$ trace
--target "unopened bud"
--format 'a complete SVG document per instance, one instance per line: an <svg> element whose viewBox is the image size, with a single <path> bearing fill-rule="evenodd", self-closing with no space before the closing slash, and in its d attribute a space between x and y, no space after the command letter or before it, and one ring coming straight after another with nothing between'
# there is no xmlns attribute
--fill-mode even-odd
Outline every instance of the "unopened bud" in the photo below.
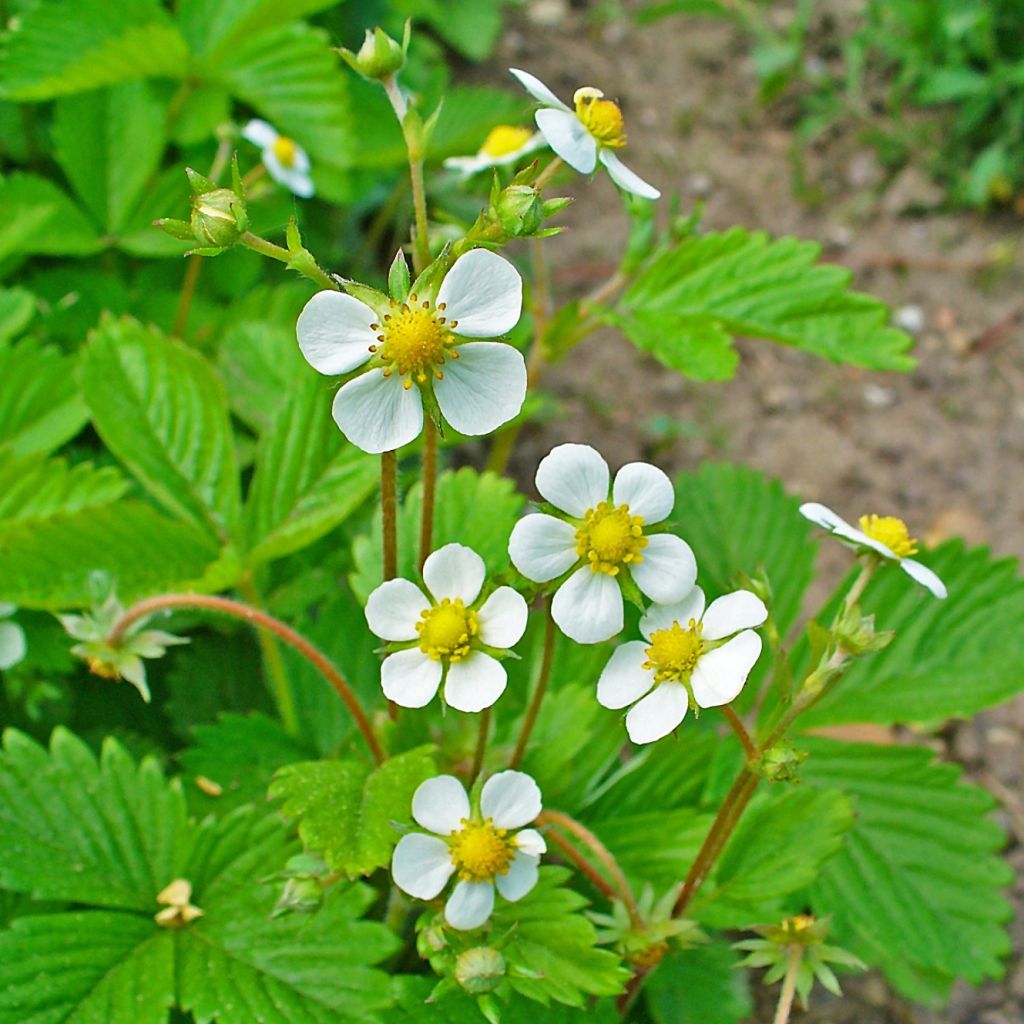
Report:
<svg viewBox="0 0 1024 1024"><path fill-rule="evenodd" d="M493 205L494 215L506 235L510 237L532 236L542 225L545 219L544 204L538 190L529 185L510 185L499 193Z"/></svg>
<svg viewBox="0 0 1024 1024"><path fill-rule="evenodd" d="M393 77L405 64L409 38L409 24L407 23L403 42L400 43L390 37L379 27L366 31L364 42L357 53L341 48L339 53L349 66L367 79L383 81Z"/></svg>
<svg viewBox="0 0 1024 1024"><path fill-rule="evenodd" d="M273 916L278 917L290 912L311 913L319 909L323 901L323 887L317 879L308 877L294 877L286 880L282 893L274 907Z"/></svg>
<svg viewBox="0 0 1024 1024"><path fill-rule="evenodd" d="M807 757L807 752L798 750L787 742L780 742L763 753L757 764L757 771L765 778L773 782L791 782L798 781L798 770L800 765Z"/></svg>
<svg viewBox="0 0 1024 1024"><path fill-rule="evenodd" d="M506 961L500 952L490 947L474 947L460 954L456 961L455 972L456 979L463 989L473 995L481 995L494 991L501 982L506 972Z"/></svg>
<svg viewBox="0 0 1024 1024"><path fill-rule="evenodd" d="M248 217L245 202L232 189L222 188L194 196L191 225L195 239L203 246L226 248L234 244L248 228Z"/></svg>

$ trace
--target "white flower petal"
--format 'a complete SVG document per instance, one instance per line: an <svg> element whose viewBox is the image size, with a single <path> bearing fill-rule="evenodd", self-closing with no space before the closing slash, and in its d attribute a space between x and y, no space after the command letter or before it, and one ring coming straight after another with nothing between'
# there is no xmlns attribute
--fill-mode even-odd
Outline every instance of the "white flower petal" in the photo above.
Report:
<svg viewBox="0 0 1024 1024"><path fill-rule="evenodd" d="M495 876L494 883L502 897L511 902L519 900L533 889L538 879L539 867L539 857L522 853L517 853L513 859L506 874Z"/></svg>
<svg viewBox="0 0 1024 1024"><path fill-rule="evenodd" d="M293 158L292 170L301 174L308 174L311 168L311 162L306 150L295 143L294 157Z"/></svg>
<svg viewBox="0 0 1024 1024"><path fill-rule="evenodd" d="M608 148L602 148L599 153L599 159L608 172L614 183L624 190L645 199L654 200L660 198L661 192L630 169Z"/></svg>
<svg viewBox="0 0 1024 1024"><path fill-rule="evenodd" d="M720 597L711 603L704 615L702 635L704 640L719 640L745 629L751 629L761 625L767 619L768 611L762 600L749 591L740 590Z"/></svg>
<svg viewBox="0 0 1024 1024"><path fill-rule="evenodd" d="M405 641L417 639L416 625L420 620L421 613L430 607L431 603L417 586L408 580L398 578L386 581L370 594L366 604L365 615L370 630L379 638L390 641Z"/></svg>
<svg viewBox="0 0 1024 1024"><path fill-rule="evenodd" d="M482 926L488 919L493 909L494 899L494 888L492 882L480 882L474 883L463 880L457 884L445 907L445 919L451 927L460 930L471 930Z"/></svg>
<svg viewBox="0 0 1024 1024"><path fill-rule="evenodd" d="M278 182L298 197L306 199L312 198L315 193L314 183L309 175L308 170L304 171L297 168L283 170L276 178Z"/></svg>
<svg viewBox="0 0 1024 1024"><path fill-rule="evenodd" d="M24 631L18 624L10 622L0 622L0 670L8 670L23 660L27 652L27 644Z"/></svg>
<svg viewBox="0 0 1024 1024"><path fill-rule="evenodd" d="M904 558L899 564L910 577L930 591L934 596L940 599L946 598L948 592L946 587L942 581L933 571L914 559Z"/></svg>
<svg viewBox="0 0 1024 1024"><path fill-rule="evenodd" d="M519 572L534 582L546 582L567 572L579 559L575 546L575 528L570 524L547 514L533 513L520 520L513 529L509 542L510 559Z"/></svg>
<svg viewBox="0 0 1024 1024"><path fill-rule="evenodd" d="M587 510L608 499L610 473L606 462L596 450L589 445L568 443L556 446L539 463L535 478L537 489L548 502L576 518L582 518Z"/></svg>
<svg viewBox="0 0 1024 1024"><path fill-rule="evenodd" d="M534 820L542 811L542 798L540 789L534 779L528 774L513 770L506 770L490 777L482 788L480 802L481 812L484 818L491 818L496 827L507 829L521 828Z"/></svg>
<svg viewBox="0 0 1024 1024"><path fill-rule="evenodd" d="M688 709L688 695L685 688L682 684L670 681L661 683L655 690L639 701L626 715L626 726L629 737L635 744L644 744L653 742L669 734L683 721Z"/></svg>
<svg viewBox="0 0 1024 1024"><path fill-rule="evenodd" d="M512 587L504 586L494 591L487 599L478 611L481 641L488 646L501 649L511 648L520 640L526 628L528 616L528 607L524 598Z"/></svg>
<svg viewBox="0 0 1024 1024"><path fill-rule="evenodd" d="M640 621L639 626L641 633L649 640L655 631L671 628L675 621L685 628L691 619L700 622L705 609L705 595L699 587L694 587L682 600L668 604L652 604Z"/></svg>
<svg viewBox="0 0 1024 1024"><path fill-rule="evenodd" d="M439 894L455 870L447 843L438 838L417 833L410 833L400 839L393 853L391 869L395 884L406 893L420 899L432 899Z"/></svg>
<svg viewBox="0 0 1024 1024"><path fill-rule="evenodd" d="M538 857L547 851L547 845L545 839L536 829L526 828L518 832L514 837L515 846L523 854Z"/></svg>
<svg viewBox="0 0 1024 1024"><path fill-rule="evenodd" d="M535 76L525 71L510 67L510 72L524 87L531 96L542 104L566 111L571 109L562 101L541 81Z"/></svg>
<svg viewBox="0 0 1024 1024"><path fill-rule="evenodd" d="M801 505L799 509L800 514L813 523L824 529L831 531L838 526L851 526L847 522L826 506L815 502L809 502Z"/></svg>
<svg viewBox="0 0 1024 1024"><path fill-rule="evenodd" d="M262 148L270 147L279 137L279 133L266 121L259 119L251 119L244 127L241 133L243 137L252 143Z"/></svg>
<svg viewBox="0 0 1024 1024"><path fill-rule="evenodd" d="M441 663L430 658L416 647L389 655L381 665L381 683L383 692L388 699L403 707L412 708L422 707L429 703L436 693L441 681L442 669Z"/></svg>
<svg viewBox="0 0 1024 1024"><path fill-rule="evenodd" d="M680 601L690 592L696 582L697 570L696 560L689 545L680 538L670 534L656 534L648 538L649 543L643 550L643 561L630 565L629 572L640 590L653 601L664 604Z"/></svg>
<svg viewBox="0 0 1024 1024"><path fill-rule="evenodd" d="M544 107L536 112L535 121L551 149L570 166L580 173L589 174L595 169L598 155L598 145L574 113Z"/></svg>
<svg viewBox="0 0 1024 1024"><path fill-rule="evenodd" d="M480 342L457 346L458 359L447 361L443 379L434 381L434 389L442 415L459 433L474 436L490 433L519 414L526 396L527 372L522 354L510 345L502 343Z"/></svg>
<svg viewBox="0 0 1024 1024"><path fill-rule="evenodd" d="M624 465L615 476L612 489L612 498L616 506L628 504L631 514L642 516L646 524L654 524L662 521L671 513L675 499L673 487L667 475L660 469L652 465L637 462Z"/></svg>
<svg viewBox="0 0 1024 1024"><path fill-rule="evenodd" d="M846 523L834 527L832 531L834 536L857 547L865 547L875 552L888 561L899 561L898 557L888 546Z"/></svg>
<svg viewBox="0 0 1024 1024"><path fill-rule="evenodd" d="M551 616L565 635L582 644L597 643L608 639L623 629L623 601L619 585L613 577L603 573L595 573L587 565L577 570L556 592L551 603Z"/></svg>
<svg viewBox="0 0 1024 1024"><path fill-rule="evenodd" d="M419 785L414 794L412 804L412 814L415 821L425 829L446 837L461 829L463 820L470 818L470 804L465 788L455 776L441 775L428 779Z"/></svg>
<svg viewBox="0 0 1024 1024"><path fill-rule="evenodd" d="M507 683L507 674L500 662L484 652L473 651L464 659L450 664L445 681L444 698L447 704L460 712L477 713L493 705L505 690Z"/></svg>
<svg viewBox="0 0 1024 1024"><path fill-rule="evenodd" d="M740 633L722 646L702 655L698 661L691 678L691 685L697 704L703 708L716 707L730 702L741 692L747 677L762 651L762 641L758 634L749 630Z"/></svg>
<svg viewBox="0 0 1024 1024"><path fill-rule="evenodd" d="M332 412L335 421L348 440L367 453L376 454L397 449L418 438L423 426L423 406L418 388L405 389L397 376L384 377L382 369L373 369L345 384L335 396Z"/></svg>
<svg viewBox="0 0 1024 1024"><path fill-rule="evenodd" d="M522 307L522 277L509 261L490 250L477 248L458 258L443 280L437 295L437 306L444 305L446 320L458 322L453 330L459 337L492 338L505 334L518 324Z"/></svg>
<svg viewBox="0 0 1024 1024"><path fill-rule="evenodd" d="M631 641L618 647L611 656L600 676L597 685L597 699L599 704L609 709L619 709L635 703L655 685L655 675L652 669L644 669L643 665L646 660L646 644L642 641Z"/></svg>
<svg viewBox="0 0 1024 1024"><path fill-rule="evenodd" d="M467 606L475 601L481 590L486 574L486 567L481 557L472 549L457 543L450 543L430 553L423 566L423 580L437 604L444 598L461 599Z"/></svg>
<svg viewBox="0 0 1024 1024"><path fill-rule="evenodd" d="M328 289L314 295L306 304L300 314L296 326L296 331L299 347L307 362L320 373L331 376L346 374L371 359L370 346L375 344L376 336L370 326L376 319L376 315L370 307L352 296Z"/></svg>

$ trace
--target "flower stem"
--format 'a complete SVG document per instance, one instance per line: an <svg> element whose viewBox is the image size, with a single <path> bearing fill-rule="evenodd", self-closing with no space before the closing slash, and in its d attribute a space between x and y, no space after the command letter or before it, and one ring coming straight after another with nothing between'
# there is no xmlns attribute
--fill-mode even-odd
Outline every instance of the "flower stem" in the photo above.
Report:
<svg viewBox="0 0 1024 1024"><path fill-rule="evenodd" d="M424 428L424 445L422 469L422 495L419 555L419 567L421 571L431 550L432 544L437 468L438 431L429 419Z"/></svg>
<svg viewBox="0 0 1024 1024"><path fill-rule="evenodd" d="M552 667L555 643L555 625L550 613L550 598L545 607L545 628L544 645L541 664L537 681L509 766L513 769L518 768L525 753L528 741L534 727L547 687Z"/></svg>
<svg viewBox="0 0 1024 1024"><path fill-rule="evenodd" d="M411 148L409 161L415 224L413 235L414 270L420 274L431 261L429 241L426 198L423 175L423 159L415 157Z"/></svg>
<svg viewBox="0 0 1024 1024"><path fill-rule="evenodd" d="M384 582L397 576L397 459L395 451L381 453L381 499L382 521L382 561Z"/></svg>
<svg viewBox="0 0 1024 1024"><path fill-rule="evenodd" d="M730 705L726 704L721 709L725 718L736 734L743 746L748 760L755 760L759 758L760 752L754 744L742 721Z"/></svg>
<svg viewBox="0 0 1024 1024"><path fill-rule="evenodd" d="M794 944L789 947L788 964L774 1018L772 1024L788 1024L796 990L796 985L799 969L801 965L804 949L801 944Z"/></svg>
<svg viewBox="0 0 1024 1024"><path fill-rule="evenodd" d="M381 764L385 759L385 755L356 696L343 676L328 659L311 643L286 624L259 609L235 600L217 596L186 593L182 594L165 594L143 600L130 607L115 624L106 641L114 646L121 641L129 627L135 622L159 611L176 608L195 608L229 615L270 631L306 658L324 677L339 695L353 717L375 760Z"/></svg>
<svg viewBox="0 0 1024 1024"><path fill-rule="evenodd" d="M563 165L563 160L556 156L552 160L537 177L534 182L534 187L539 191L543 189Z"/></svg>
<svg viewBox="0 0 1024 1024"><path fill-rule="evenodd" d="M263 255L289 265L293 264L292 254L286 249L247 231L239 237L239 244ZM338 291L340 287L337 282L310 257L308 269L301 264L294 265L296 269L322 288Z"/></svg>
<svg viewBox="0 0 1024 1024"><path fill-rule="evenodd" d="M182 338L186 332L191 304L196 290L204 259L200 255L193 254L189 259L183 281L181 293L172 330L172 337Z"/></svg>
<svg viewBox="0 0 1024 1024"><path fill-rule="evenodd" d="M480 712L478 737L475 749L473 762L469 778L471 786L482 770L488 737L491 715L491 708L487 707Z"/></svg>
<svg viewBox="0 0 1024 1024"><path fill-rule="evenodd" d="M548 832L548 837L587 877L598 891L610 901L616 900L616 893L604 878L597 870L573 845L569 840L556 831Z"/></svg>

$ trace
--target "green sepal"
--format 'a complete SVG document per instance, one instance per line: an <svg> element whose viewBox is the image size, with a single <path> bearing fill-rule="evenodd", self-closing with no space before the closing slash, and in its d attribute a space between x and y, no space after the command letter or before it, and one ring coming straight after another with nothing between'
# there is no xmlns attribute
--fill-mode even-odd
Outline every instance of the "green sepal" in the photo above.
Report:
<svg viewBox="0 0 1024 1024"><path fill-rule="evenodd" d="M209 257L217 256L227 251L228 247L199 247L185 251L183 255L187 257L195 255Z"/></svg>
<svg viewBox="0 0 1024 1024"><path fill-rule="evenodd" d="M434 110L423 124L421 136L424 152L429 145L444 105L444 98L442 97Z"/></svg>
<svg viewBox="0 0 1024 1024"><path fill-rule="evenodd" d="M186 167L185 172L188 178L193 195L200 195L204 193L216 191L218 187L211 179L189 167Z"/></svg>
<svg viewBox="0 0 1024 1024"><path fill-rule="evenodd" d="M403 251L399 248L390 267L388 275L388 287L392 298L399 302L404 302L410 292L410 271Z"/></svg>
<svg viewBox="0 0 1024 1024"><path fill-rule="evenodd" d="M194 241L195 237L189 222L174 218L160 218L153 221L153 226L163 231L172 237L179 240L186 241Z"/></svg>
<svg viewBox="0 0 1024 1024"><path fill-rule="evenodd" d="M452 243L448 242L437 257L422 271L412 284L411 291L419 296L432 299L436 296L444 277L451 268L456 258Z"/></svg>

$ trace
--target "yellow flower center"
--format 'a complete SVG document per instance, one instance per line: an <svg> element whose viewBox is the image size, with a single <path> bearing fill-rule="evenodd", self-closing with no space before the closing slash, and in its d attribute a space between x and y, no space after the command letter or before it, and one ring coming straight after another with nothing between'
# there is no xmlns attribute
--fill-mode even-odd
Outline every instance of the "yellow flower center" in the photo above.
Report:
<svg viewBox="0 0 1024 1024"><path fill-rule="evenodd" d="M528 128L516 126L500 125L491 130L480 149L480 153L489 157L496 158L502 157L514 152L526 144L532 135Z"/></svg>
<svg viewBox="0 0 1024 1024"><path fill-rule="evenodd" d="M603 98L603 92L592 87L585 87L577 90L574 95L575 114L594 139L604 146L618 148L625 146L627 140L622 112L615 102Z"/></svg>
<svg viewBox="0 0 1024 1024"><path fill-rule="evenodd" d="M420 638L420 650L437 662L446 656L451 662L457 662L469 655L472 640L480 633L477 612L465 607L461 599L452 600L445 598L437 605L420 613L423 621L415 625Z"/></svg>
<svg viewBox="0 0 1024 1024"><path fill-rule="evenodd" d="M514 842L507 837L507 830L495 827L489 817L481 824L474 824L462 819L463 829L452 836L451 841L450 856L460 879L471 882L490 881L497 875L502 875L508 872L515 851Z"/></svg>
<svg viewBox="0 0 1024 1024"><path fill-rule="evenodd" d="M614 576L618 574L622 565L641 562L644 557L640 553L649 542L642 532L643 517L630 514L629 506L625 504L615 507L607 500L586 511L584 523L576 532L575 536L577 553L588 560L593 572L599 572Z"/></svg>
<svg viewBox="0 0 1024 1024"><path fill-rule="evenodd" d="M120 674L117 667L110 662L95 656L91 656L87 658L87 665L90 672L98 677L110 680L116 680L120 678Z"/></svg>
<svg viewBox="0 0 1024 1024"><path fill-rule="evenodd" d="M458 325L456 320L448 320L443 314L446 307L442 302L435 309L429 301L421 301L413 293L407 302L400 305L392 299L392 312L383 317L383 324L375 323L370 325L372 330L381 331L377 336L378 345L370 345L370 352L378 353L385 365L384 376L389 377L394 373L407 378L402 382L405 389L411 388L414 382L424 385L431 376L442 380L444 375L440 368L448 358L459 359L458 353L452 347L456 341L450 330Z"/></svg>
<svg viewBox="0 0 1024 1024"><path fill-rule="evenodd" d="M283 167L290 169L295 165L297 155L298 147L295 141L290 138L283 136L278 136L272 144L271 149L277 159Z"/></svg>
<svg viewBox="0 0 1024 1024"><path fill-rule="evenodd" d="M647 659L642 668L655 670L656 683L668 680L682 681L690 676L702 651L702 624L691 618L685 628L675 621L670 628L655 631L651 636L651 646L646 649Z"/></svg>
<svg viewBox="0 0 1024 1024"><path fill-rule="evenodd" d="M918 542L909 535L909 531L904 521L896 517L871 514L859 517L860 530L869 537L883 544L891 550L896 557L903 558L914 555L918 549Z"/></svg>

